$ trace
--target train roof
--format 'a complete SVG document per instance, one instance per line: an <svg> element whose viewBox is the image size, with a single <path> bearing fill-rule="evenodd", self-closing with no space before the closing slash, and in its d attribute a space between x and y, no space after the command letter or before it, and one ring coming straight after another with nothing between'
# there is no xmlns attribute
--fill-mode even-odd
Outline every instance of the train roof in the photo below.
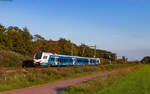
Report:
<svg viewBox="0 0 150 94"><path fill-rule="evenodd" d="M60 56L64 56L76 58L85 58L96 59L100 59L98 58L86 57L75 56L63 55L50 53L46 52L42 52L42 53L47 54Z"/></svg>

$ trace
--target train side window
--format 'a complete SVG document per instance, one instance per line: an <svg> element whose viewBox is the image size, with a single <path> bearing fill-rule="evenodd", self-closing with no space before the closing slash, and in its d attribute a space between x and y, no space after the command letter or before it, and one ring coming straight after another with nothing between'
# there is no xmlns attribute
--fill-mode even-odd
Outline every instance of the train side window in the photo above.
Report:
<svg viewBox="0 0 150 94"><path fill-rule="evenodd" d="M51 61L54 61L54 58L51 58Z"/></svg>
<svg viewBox="0 0 150 94"><path fill-rule="evenodd" d="M62 62L62 59L60 57L60 62Z"/></svg>
<svg viewBox="0 0 150 94"><path fill-rule="evenodd" d="M79 63L80 61L78 58L77 62Z"/></svg>
<svg viewBox="0 0 150 94"><path fill-rule="evenodd" d="M85 60L86 63L88 63L88 60Z"/></svg>
<svg viewBox="0 0 150 94"><path fill-rule="evenodd" d="M47 59L47 56L44 56L43 59Z"/></svg>
<svg viewBox="0 0 150 94"><path fill-rule="evenodd" d="M58 58L57 60L59 63L60 59L60 58Z"/></svg>
<svg viewBox="0 0 150 94"><path fill-rule="evenodd" d="M72 59L70 59L70 62L72 62Z"/></svg>

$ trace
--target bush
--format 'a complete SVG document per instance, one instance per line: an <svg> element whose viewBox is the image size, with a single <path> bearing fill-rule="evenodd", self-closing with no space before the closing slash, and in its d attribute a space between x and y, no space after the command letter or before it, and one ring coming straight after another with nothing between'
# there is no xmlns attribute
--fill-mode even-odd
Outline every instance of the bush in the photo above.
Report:
<svg viewBox="0 0 150 94"><path fill-rule="evenodd" d="M25 56L22 55L11 51L0 50L0 67L22 67L23 61L24 63L30 60L30 64L32 59L32 58Z"/></svg>
<svg viewBox="0 0 150 94"><path fill-rule="evenodd" d="M145 57L140 61L145 64L150 64L150 56L147 56Z"/></svg>

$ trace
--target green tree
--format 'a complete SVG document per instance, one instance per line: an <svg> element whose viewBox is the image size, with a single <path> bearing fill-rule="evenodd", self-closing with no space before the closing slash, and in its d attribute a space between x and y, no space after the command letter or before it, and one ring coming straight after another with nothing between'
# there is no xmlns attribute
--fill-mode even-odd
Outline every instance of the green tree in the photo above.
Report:
<svg viewBox="0 0 150 94"><path fill-rule="evenodd" d="M60 38L58 41L58 46L60 47L59 52L61 54L67 55L71 55L72 44L70 40L66 40L65 38Z"/></svg>
<svg viewBox="0 0 150 94"><path fill-rule="evenodd" d="M145 57L140 61L145 64L149 64L150 62L150 56L147 56Z"/></svg>
<svg viewBox="0 0 150 94"><path fill-rule="evenodd" d="M2 25L0 23L0 49L4 49L5 47L5 40L4 42L5 38L5 34L6 28Z"/></svg>
<svg viewBox="0 0 150 94"><path fill-rule="evenodd" d="M88 57L93 57L94 55L94 49L91 48L85 44L82 44L78 46L70 41L71 40L66 40L65 38L61 38L57 41L50 40L46 40L45 38L38 34L35 34L33 37L30 33L27 27L25 27L22 29L16 26L10 26L7 28L4 26L0 24L0 49L10 50L15 52L20 53L24 55L32 55L37 52L41 51L54 53L68 55L72 55ZM96 52L96 57L101 58L112 60L112 61L116 59L116 54L113 53L108 51L97 49Z"/></svg>

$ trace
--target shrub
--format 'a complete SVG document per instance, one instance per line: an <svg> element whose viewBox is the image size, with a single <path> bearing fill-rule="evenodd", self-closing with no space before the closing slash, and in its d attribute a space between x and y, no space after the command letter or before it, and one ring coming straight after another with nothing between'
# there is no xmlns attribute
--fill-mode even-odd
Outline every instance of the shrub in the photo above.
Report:
<svg viewBox="0 0 150 94"><path fill-rule="evenodd" d="M22 55L11 51L0 50L0 67L22 67L23 62L28 61L30 60L30 62L32 58L25 56Z"/></svg>

